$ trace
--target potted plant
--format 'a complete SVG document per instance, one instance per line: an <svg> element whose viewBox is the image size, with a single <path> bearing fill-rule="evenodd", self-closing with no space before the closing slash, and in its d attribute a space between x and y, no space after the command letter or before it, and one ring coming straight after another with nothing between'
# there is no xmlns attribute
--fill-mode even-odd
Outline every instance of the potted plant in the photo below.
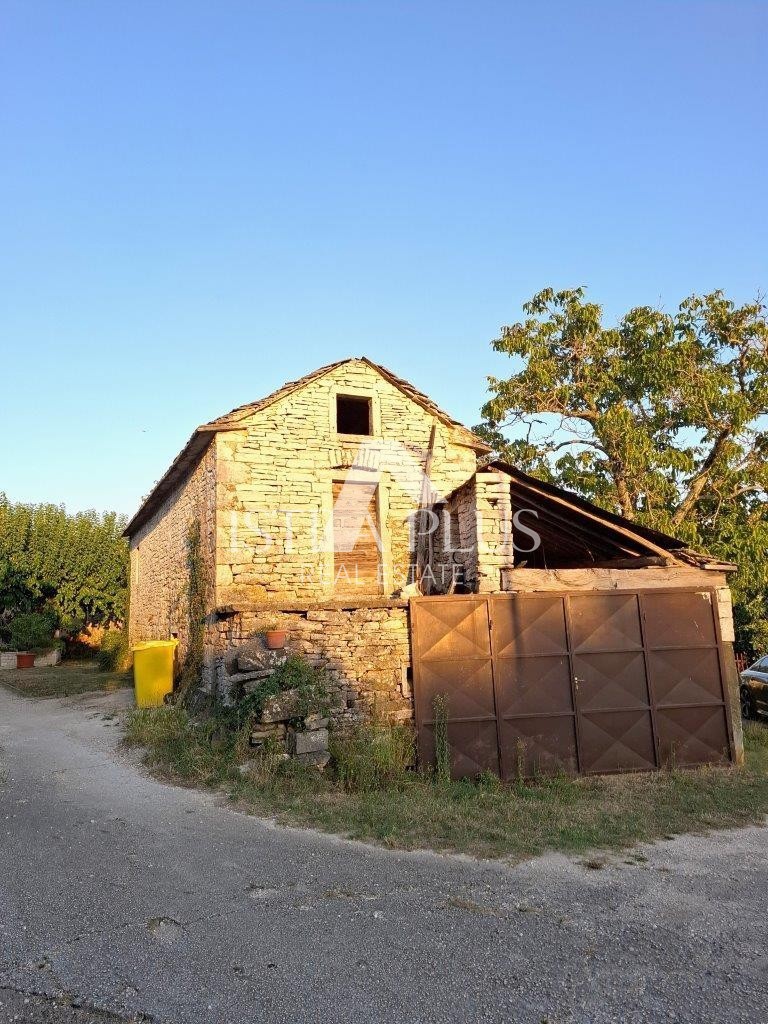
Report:
<svg viewBox="0 0 768 1024"><path fill-rule="evenodd" d="M278 619L274 617L269 617L264 620L263 626L265 643L268 649L273 650L279 650L284 648L287 640L287 631L278 627L280 624Z"/></svg>
<svg viewBox="0 0 768 1024"><path fill-rule="evenodd" d="M32 612L17 614L9 624L10 641L17 651L16 662L18 669L29 669L34 667L36 654L50 649L55 644L54 637L54 631L56 623L55 617L51 613L41 612Z"/></svg>

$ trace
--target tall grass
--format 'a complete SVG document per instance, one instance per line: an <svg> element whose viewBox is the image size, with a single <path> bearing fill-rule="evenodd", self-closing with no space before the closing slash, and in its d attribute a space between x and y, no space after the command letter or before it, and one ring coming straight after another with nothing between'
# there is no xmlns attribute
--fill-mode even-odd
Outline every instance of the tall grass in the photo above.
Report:
<svg viewBox="0 0 768 1024"><path fill-rule="evenodd" d="M435 761L435 773L437 781L442 784L449 784L451 777L451 754L448 736L448 708L447 697L443 694L437 694L433 699L434 733Z"/></svg>
<svg viewBox="0 0 768 1024"><path fill-rule="evenodd" d="M407 770L413 766L415 759L414 733L409 725L391 725L374 722L358 726L347 732L333 735L330 747L335 778L343 789L350 792L368 792L379 789L403 789L413 777Z"/></svg>
<svg viewBox="0 0 768 1024"><path fill-rule="evenodd" d="M238 764L245 756L248 746L248 732L244 729L234 732L215 717L204 719L193 718L184 707L171 705L157 708L135 709L127 715L125 740L128 744L145 747L147 763L183 780L208 785L217 785L227 780L237 778Z"/></svg>
<svg viewBox="0 0 768 1024"><path fill-rule="evenodd" d="M248 747L248 727L236 728L220 717L194 718L178 706L132 711L127 720L127 741L147 748L147 761L165 775L188 783L220 788L252 809L287 823L308 825L396 847L455 850L481 856L527 857L551 849L574 853L600 848L618 849L673 833L712 829L763 821L768 811L768 728L759 722L745 726L746 766L730 766L601 777L544 777L505 784L492 775L461 781L441 780L436 773L414 771L414 734L409 725L391 726L375 722L331 734L332 763L325 773L285 758L276 746L257 753Z"/></svg>

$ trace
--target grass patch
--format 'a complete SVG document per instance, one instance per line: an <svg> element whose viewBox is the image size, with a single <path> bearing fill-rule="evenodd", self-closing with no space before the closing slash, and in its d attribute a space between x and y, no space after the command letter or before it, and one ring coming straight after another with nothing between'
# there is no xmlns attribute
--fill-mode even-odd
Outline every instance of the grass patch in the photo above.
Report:
<svg viewBox="0 0 768 1024"><path fill-rule="evenodd" d="M157 708L132 709L127 715L125 740L130 745L139 745L146 748L145 763L162 775L190 784L215 788L240 777L239 766L245 759L248 751L248 729L233 730L223 721L214 716L207 718L194 718L180 705L169 705Z"/></svg>
<svg viewBox="0 0 768 1024"><path fill-rule="evenodd" d="M126 672L101 672L96 662L92 661L66 661L55 667L37 668L22 670L0 670L0 684L26 697L43 698L68 696L95 691L109 691L133 685L132 673Z"/></svg>
<svg viewBox="0 0 768 1024"><path fill-rule="evenodd" d="M551 850L577 854L600 849L613 850L672 835L762 822L768 811L768 726L750 722L745 728L746 762L742 768L714 768L586 778L551 778L531 783L501 784L493 776L472 781L448 782L406 768L411 741L407 731L368 727L347 738L334 738L332 768L325 774L283 759L273 750L257 756L247 747L247 729L229 731L215 718L193 720L183 708L167 708L131 711L127 719L126 742L146 747L146 762L164 777L189 784L218 788L245 807L286 824L299 824L400 848L429 848L487 857L525 858Z"/></svg>

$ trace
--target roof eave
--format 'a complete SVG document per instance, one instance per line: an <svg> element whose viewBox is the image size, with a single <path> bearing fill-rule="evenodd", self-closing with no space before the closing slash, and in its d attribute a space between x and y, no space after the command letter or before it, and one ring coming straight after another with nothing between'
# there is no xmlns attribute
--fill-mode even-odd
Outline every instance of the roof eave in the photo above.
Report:
<svg viewBox="0 0 768 1024"><path fill-rule="evenodd" d="M164 499L178 486L181 474L192 465L207 448L213 435L221 428L211 428L205 425L197 428L161 478L155 485L124 529L123 536L130 538L150 519Z"/></svg>

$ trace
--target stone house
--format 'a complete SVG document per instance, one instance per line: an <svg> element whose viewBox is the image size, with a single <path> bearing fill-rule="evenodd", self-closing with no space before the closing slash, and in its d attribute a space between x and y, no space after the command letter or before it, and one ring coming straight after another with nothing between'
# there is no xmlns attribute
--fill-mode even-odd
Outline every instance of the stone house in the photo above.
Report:
<svg viewBox="0 0 768 1024"><path fill-rule="evenodd" d="M409 383L364 357L324 366L262 398L199 427L126 527L130 548L130 641L178 636L182 661L191 643L190 574L204 582L204 684L224 700L239 676L238 657L251 650L267 626L287 629L289 649L326 668L335 682L341 716L358 716L374 706L392 719L410 719L414 713L413 606L430 601L458 607L459 596L654 589L706 590L716 594L718 642L727 645L733 640L725 566L685 548L681 542L642 528L490 459L489 446ZM540 537L533 551L513 541ZM461 626L453 625L450 642L461 638Z"/></svg>
<svg viewBox="0 0 768 1024"><path fill-rule="evenodd" d="M189 641L186 602L190 524L199 524L201 556L207 581L206 666L211 686L226 687L225 669L234 650L264 628L265 615L275 616L289 629L291 648L328 664L349 687L348 702L374 702L397 717L411 715L406 594L415 574L413 510L433 502L436 491L448 495L474 479L479 457L489 452L487 445L406 381L364 358L333 363L198 428L126 528L130 543L130 640L179 636L182 660ZM476 542L471 574L489 588L498 589L503 555L492 546L480 557ZM493 487L495 475L478 484L478 501Z"/></svg>

